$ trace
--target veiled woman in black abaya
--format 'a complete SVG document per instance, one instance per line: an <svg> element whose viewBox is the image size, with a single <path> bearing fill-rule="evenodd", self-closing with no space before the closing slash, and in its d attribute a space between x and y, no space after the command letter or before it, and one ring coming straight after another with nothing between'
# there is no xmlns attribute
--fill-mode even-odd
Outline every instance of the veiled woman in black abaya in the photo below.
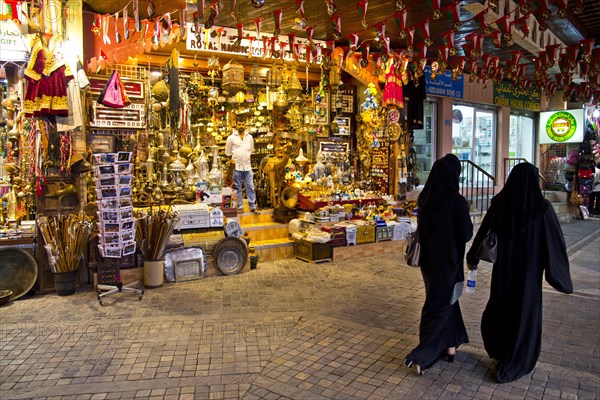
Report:
<svg viewBox="0 0 600 400"><path fill-rule="evenodd" d="M425 287L426 296L421 315L418 346L409 353L405 360L405 365L414 367L416 372L420 373L431 366L441 357L448 356L448 361L452 360L456 349L460 344L468 343L468 338L458 301L452 301L455 284L459 283L459 288L464 279L464 268L463 264L466 242L472 237L473 227L469 213L468 203L459 192L459 177L461 170L460 162L456 156L449 154L435 162L423 190L418 199L419 216L418 227L421 245L420 265Z"/></svg>
<svg viewBox="0 0 600 400"><path fill-rule="evenodd" d="M536 167L528 163L520 163L513 168L503 189L493 199L467 255L467 262L476 267L479 261L475 254L489 229L496 232L498 238L497 259L493 266L490 297L482 317L482 336L487 354L496 360L496 374L500 383L514 381L532 371L540 355L542 327L542 274L550 285L560 292L569 293L573 291L565 242L557 217L551 205L543 196L539 187L539 173Z"/></svg>

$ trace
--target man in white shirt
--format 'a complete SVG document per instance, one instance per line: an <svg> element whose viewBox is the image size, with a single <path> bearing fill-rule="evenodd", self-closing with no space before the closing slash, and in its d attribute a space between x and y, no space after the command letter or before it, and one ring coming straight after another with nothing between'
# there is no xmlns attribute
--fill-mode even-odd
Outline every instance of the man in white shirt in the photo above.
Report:
<svg viewBox="0 0 600 400"><path fill-rule="evenodd" d="M243 212L243 206L242 183L244 184L249 205L251 212L257 212L256 207L256 199L253 181L253 173L251 165L251 156L254 150L254 143L253 138L250 133L246 132L246 125L245 120L241 117L236 117L235 127L227 139L225 147L225 154L231 158L230 163L234 163L233 181L237 192L238 212Z"/></svg>

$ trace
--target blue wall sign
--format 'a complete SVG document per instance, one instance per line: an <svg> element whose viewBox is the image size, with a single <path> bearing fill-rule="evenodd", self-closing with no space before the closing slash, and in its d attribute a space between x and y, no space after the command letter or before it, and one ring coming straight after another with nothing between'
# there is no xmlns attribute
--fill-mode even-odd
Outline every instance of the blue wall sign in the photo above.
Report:
<svg viewBox="0 0 600 400"><path fill-rule="evenodd" d="M456 81L452 80L451 73L448 69L442 74L438 73L433 81L431 78L431 73L432 71L430 66L426 66L424 70L424 74L427 94L445 97L458 98L462 99L464 94L464 76L460 75Z"/></svg>

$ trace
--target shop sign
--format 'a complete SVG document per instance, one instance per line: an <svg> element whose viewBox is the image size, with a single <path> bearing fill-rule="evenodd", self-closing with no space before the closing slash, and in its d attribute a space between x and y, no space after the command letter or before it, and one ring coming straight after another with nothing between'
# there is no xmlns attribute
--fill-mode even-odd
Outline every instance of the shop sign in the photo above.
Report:
<svg viewBox="0 0 600 400"><path fill-rule="evenodd" d="M455 82L452 78L451 72L447 70L442 74L438 73L433 81L431 77L432 70L430 66L426 66L424 70L425 83L426 87L426 94L444 97L458 98L462 99L464 95L464 76L460 75Z"/></svg>
<svg viewBox="0 0 600 400"><path fill-rule="evenodd" d="M584 109L576 109L570 110L547 112L540 113L539 134L539 144L570 143L579 143L583 142L584 134Z"/></svg>
<svg viewBox="0 0 600 400"><path fill-rule="evenodd" d="M186 49L193 51L202 51L235 55L241 55L261 58L265 56L264 51L266 42L267 54L271 49L270 42L274 35L263 33L257 39L255 31L243 30L242 40L238 42L238 30L235 28L213 26L209 29L200 28L201 32L198 35L194 24L187 24ZM274 50L283 54L283 59L290 61L294 61L294 52L290 49L288 37L279 35L275 44ZM310 48L310 42L303 38L295 37L295 44L297 45L298 61L306 61L307 48ZM313 45L317 47L318 55L320 55L320 49L325 48L326 41L313 40Z"/></svg>
<svg viewBox="0 0 600 400"><path fill-rule="evenodd" d="M27 48L25 39L21 33L17 29L12 22L0 20L0 60L5 61L22 61L26 59Z"/></svg>
<svg viewBox="0 0 600 400"><path fill-rule="evenodd" d="M110 108L93 101L92 111L92 115L89 123L91 127L108 128L128 128L141 129L146 127L145 116L145 103L133 103L126 107L122 108Z"/></svg>
<svg viewBox="0 0 600 400"><path fill-rule="evenodd" d="M349 143L344 141L345 142L335 142L321 141L319 144L319 150L324 153L342 153L347 154L349 151Z"/></svg>
<svg viewBox="0 0 600 400"><path fill-rule="evenodd" d="M495 105L530 111L540 111L541 91L537 88L527 89L523 87L520 87L509 82L504 81L499 84L494 84L494 91L493 96Z"/></svg>

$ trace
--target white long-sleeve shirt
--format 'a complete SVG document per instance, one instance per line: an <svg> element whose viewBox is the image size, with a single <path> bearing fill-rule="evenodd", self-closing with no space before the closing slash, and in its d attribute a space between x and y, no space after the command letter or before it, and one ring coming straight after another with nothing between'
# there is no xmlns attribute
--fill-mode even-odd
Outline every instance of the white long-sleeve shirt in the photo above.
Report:
<svg viewBox="0 0 600 400"><path fill-rule="evenodd" d="M248 133L245 133L242 139L237 130L233 129L232 134L227 138L225 148L225 155L232 157L235 164L235 170L242 171L252 171L251 162L251 156L254 150L254 143L252 135Z"/></svg>

